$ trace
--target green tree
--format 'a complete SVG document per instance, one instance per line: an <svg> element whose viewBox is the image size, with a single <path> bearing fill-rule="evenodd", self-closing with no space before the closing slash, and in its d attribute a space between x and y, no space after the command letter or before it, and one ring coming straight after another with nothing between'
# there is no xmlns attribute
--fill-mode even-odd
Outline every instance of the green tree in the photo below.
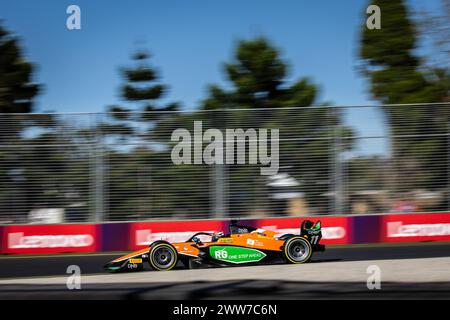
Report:
<svg viewBox="0 0 450 320"><path fill-rule="evenodd" d="M433 79L444 93L443 101L450 102L450 22L450 1L446 0L442 0L438 13L434 14L424 11L422 14L419 21L421 33L424 35L425 41L428 41L430 49L425 58L426 65Z"/></svg>
<svg viewBox="0 0 450 320"><path fill-rule="evenodd" d="M121 95L124 100L132 102L140 102L145 110L150 111L155 110L155 107L152 102L161 98L166 90L166 86L159 83L154 83L157 79L157 73L155 69L149 66L148 62L147 62L150 57L149 54L143 51L138 51L131 57L136 63L135 68L128 68L122 69L122 74L127 82L121 87Z"/></svg>
<svg viewBox="0 0 450 320"><path fill-rule="evenodd" d="M32 82L32 76L34 67L23 55L22 50L19 44L19 39L13 35L0 24L0 115L14 113L28 113L32 111L33 104L33 100L39 92L40 86ZM3 117L0 124L0 128L4 126L7 127L8 135L0 134L0 143L7 141L12 142L17 139L19 134L26 125L23 117L7 115L9 117ZM1 131L6 133L6 129Z"/></svg>
<svg viewBox="0 0 450 320"><path fill-rule="evenodd" d="M368 29L364 23L361 30L361 40L359 53L361 60L361 69L363 73L370 81L370 91L373 98L384 104L398 104L431 103L444 101L448 94L441 81L432 72L428 72L424 67L421 60L414 51L417 47L418 29L405 2L401 0L376 0L369 3L380 6L381 12L381 29ZM445 182L442 178L446 173L445 161L435 161L446 155L447 141L446 137L449 114L445 106L383 106L389 128L392 135L391 146L395 185L394 189L398 192L406 192L417 188L432 189L441 189L445 187Z"/></svg>
<svg viewBox="0 0 450 320"><path fill-rule="evenodd" d="M32 82L33 65L24 58L19 43L19 39L11 35L4 27L0 25L0 113L27 113L32 111L33 98L39 93L39 85Z"/></svg>
<svg viewBox="0 0 450 320"><path fill-rule="evenodd" d="M143 50L138 50L130 57L135 65L131 67L121 68L120 73L124 81L120 88L120 98L128 105L137 105L137 109L118 105L107 106L108 117L102 120L98 127L102 134L106 136L113 136L125 142L129 139L137 138L150 139L146 131L159 119L167 116L171 112L180 109L180 103L174 102L161 106L156 103L168 92L168 86L160 82L160 77L157 70L149 64L150 54Z"/></svg>
<svg viewBox="0 0 450 320"><path fill-rule="evenodd" d="M108 107L109 117L102 120L96 129L100 132L100 139L106 140L111 137L119 139L121 143L119 147L108 146L103 150L104 160L108 162L109 174L109 182L104 193L108 196L107 202L110 215L108 219L114 219L127 217L131 219L155 217L158 213L158 204L162 199L156 196L159 185L152 177L158 173L151 169L158 165L158 152L151 147L154 138L150 134L154 126L179 108L179 103L171 103L164 105L157 103L168 91L168 86L161 83L159 73L150 63L150 55L144 50L137 50L132 56L133 66L119 69L124 82L120 89L120 97L125 103L127 107L116 105ZM133 105L137 108L129 107Z"/></svg>
<svg viewBox="0 0 450 320"><path fill-rule="evenodd" d="M443 94L439 88L420 71L420 59L414 54L417 44L417 29L403 0L375 0L370 3L379 6L382 14L381 29L368 29L364 22L362 29L360 56L363 60L362 69L364 74L369 78L371 85L371 92L374 98L384 104L417 103L439 102Z"/></svg>
<svg viewBox="0 0 450 320"><path fill-rule="evenodd" d="M216 85L209 86L209 95L203 103L203 108L207 110L221 108L265 108L309 106L316 100L318 90L316 85L312 83L308 78L302 78L292 84L287 84L286 78L288 71L288 64L282 60L278 49L271 45L267 39L261 37L255 39L246 41L244 40L239 42L236 48L233 61L224 64L223 69L228 80L232 84L232 89L227 91Z"/></svg>
<svg viewBox="0 0 450 320"><path fill-rule="evenodd" d="M165 106L158 106L156 101L161 99L168 91L168 86L159 82L160 78L156 69L149 64L150 54L143 50L138 50L132 55L132 59L135 64L133 67L121 68L120 72L125 81L120 90L120 97L126 102L130 104L135 104L139 107L133 111L142 111L141 119L130 119L130 109L115 105L108 108L115 118L119 120L141 120L148 121L155 120L155 114L147 114L144 112L157 111L176 111L179 107L179 103L170 103Z"/></svg>
<svg viewBox="0 0 450 320"><path fill-rule="evenodd" d="M202 109L207 110L228 109L214 113L213 126L217 128L280 128L280 160L281 172L287 172L302 184L308 206L309 213L331 213L333 204L324 195L331 189L334 178L331 164L338 153L346 150L351 147L342 142L339 149L334 150L330 147L337 136L351 137L351 130L341 125L341 115L337 109L312 106L317 100L319 89L309 78L304 77L292 82L288 81L289 67L287 62L282 59L279 49L275 47L264 36L249 40L238 41L231 61L223 65L223 70L231 88L226 90L216 85L209 85L208 96L203 102ZM273 192L269 191L267 179L260 176L259 166L228 166L230 202L230 212L237 214L248 214L250 210L265 211L269 214L283 213L277 205L267 207L268 197L273 196Z"/></svg>
<svg viewBox="0 0 450 320"><path fill-rule="evenodd" d="M14 218L15 215L24 214L14 204L20 203L26 206L27 198L23 196L30 191L28 186L24 183L25 165L23 160L19 155L23 150L18 151L17 146L22 143L21 134L25 128L35 125L43 125L42 118L33 121L28 117L20 114L25 113L30 113L33 109L33 100L40 91L41 86L32 81L34 66L24 57L22 49L19 42L19 38L15 36L2 25L0 20L0 142L0 180L1 184L10 186L7 188L1 188L0 193L0 218L9 215Z"/></svg>

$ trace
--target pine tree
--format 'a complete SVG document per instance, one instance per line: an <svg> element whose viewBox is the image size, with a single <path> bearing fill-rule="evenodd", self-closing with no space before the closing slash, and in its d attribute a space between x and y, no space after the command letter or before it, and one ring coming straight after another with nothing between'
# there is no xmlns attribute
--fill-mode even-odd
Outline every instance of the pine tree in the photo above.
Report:
<svg viewBox="0 0 450 320"><path fill-rule="evenodd" d="M351 137L352 133L350 129L342 125L338 111L331 108L315 107L319 90L317 85L308 78L303 77L291 83L287 78L289 71L288 63L282 59L280 52L267 38L261 37L249 40L243 40L237 43L232 60L222 66L231 89L226 90L216 85L209 86L208 96L203 102L203 109L210 110L225 108L230 110L223 119L217 111L213 114L219 118L219 126L213 125L217 128L235 127L242 128L280 128L280 160L281 172L289 174L304 185L305 195L310 213L332 212L331 204L324 196L329 189L333 174L333 168L329 165L336 155L329 146L337 135ZM255 209L245 206L252 206L256 203L264 207L267 202L267 181L261 177L257 168L249 166L229 166L230 192L230 212L247 214L247 210ZM233 197L240 198L244 193L249 197L245 200L233 201ZM342 144L339 151L344 151L352 146ZM271 207L271 214L276 214L280 209ZM271 108L261 112L256 109ZM226 124L227 118L232 123ZM231 109L245 109L236 111ZM289 108L302 107L297 109Z"/></svg>
<svg viewBox="0 0 450 320"><path fill-rule="evenodd" d="M404 0L373 0L369 4L378 5L381 10L381 29L368 29L364 21L361 32L361 40L359 54L362 61L361 67L364 75L368 77L370 84L370 91L373 98L383 104L407 104L443 102L448 93L440 81L436 81L431 75L423 71L422 61L416 54L418 29ZM421 107L409 106L382 106L392 137L391 146L393 169L392 175L395 182L394 190L400 193L407 192L420 188L439 190L445 187L446 182L441 178L447 174L446 162L436 161L446 155L447 141L446 137L449 114L445 111L445 107L433 106Z"/></svg>
<svg viewBox="0 0 450 320"><path fill-rule="evenodd" d="M118 105L112 105L107 108L115 122L113 123L102 123L101 127L105 134L119 134L125 137L136 132L130 127L131 122L140 122L144 121L148 122L157 120L165 115L158 113L154 113L151 111L177 111L180 107L179 103L175 102L170 103L165 106L159 106L156 102L164 96L168 90L167 86L159 82L159 78L158 71L149 64L150 54L143 50L138 50L130 57L136 66L125 68L121 68L120 72L125 82L120 89L120 97L128 104L133 104L137 105L137 109L132 109Z"/></svg>
<svg viewBox="0 0 450 320"><path fill-rule="evenodd" d="M156 108L153 102L161 98L167 89L163 84L156 83L158 76L156 71L154 68L150 67L147 61L150 57L149 54L144 51L138 51L133 55L132 59L136 62L136 66L133 68L123 69L122 74L127 82L127 83L122 86L121 93L123 99L130 102L136 102L141 104L142 111L154 111Z"/></svg>
<svg viewBox="0 0 450 320"><path fill-rule="evenodd" d="M287 64L281 59L279 51L265 38L262 37L251 40L245 41L240 41L236 48L233 61L224 64L223 69L226 76L233 88L232 90L227 92L216 85L209 86L209 96L203 103L203 109L228 108L257 108L292 107L309 106L315 101L318 89L308 78L303 78L288 87L286 84Z"/></svg>
<svg viewBox="0 0 450 320"><path fill-rule="evenodd" d="M161 111L175 111L179 109L179 103L170 103L165 106L158 106L155 102L164 96L168 90L167 86L159 82L159 78L158 71L149 64L150 54L143 50L138 50L132 55L132 59L135 63L135 67L121 68L121 74L125 81L120 90L120 95L123 100L131 104L136 104L138 108L131 110L127 108L115 105L107 109L114 114L114 118L121 120L128 119L131 115L130 111L140 111L144 112L140 120L155 120L156 114L144 113L158 110Z"/></svg>
<svg viewBox="0 0 450 320"><path fill-rule="evenodd" d="M130 108L117 105L109 106L108 110L111 117L99 125L103 136L118 137L125 146L132 140L133 149L125 153L119 150L107 150L107 157L115 163L111 170L112 179L107 191L110 203L114 203L114 208L110 209L112 215L129 211L129 218L137 218L157 213L157 205L158 199L154 195L157 182L150 183L150 171L153 166L158 164L160 160L155 160L158 155L148 142L153 141L152 128L165 118L170 117L170 111L175 111L179 109L179 103L171 103L164 105L157 103L168 91L168 87L160 82L160 76L155 68L149 64L150 54L143 50L138 50L131 56L134 66L126 68L121 68L120 72L124 80L124 84L120 87L120 96L127 106L135 104L136 108ZM135 191L127 197L123 197L123 189ZM153 112L155 111L168 111L166 112ZM152 211L148 212L151 205ZM138 147L136 142L141 143ZM153 171L152 177L156 175Z"/></svg>
<svg viewBox="0 0 450 320"><path fill-rule="evenodd" d="M18 38L11 35L5 28L0 25L0 113L28 113L32 111L33 103L33 99L39 92L39 86L31 81L34 66L23 57Z"/></svg>
<svg viewBox="0 0 450 320"><path fill-rule="evenodd" d="M368 76L371 83L371 92L374 98L384 104L423 103L439 101L443 94L420 70L420 59L414 54L417 44L417 29L403 0L375 0L370 3L379 6L381 10L381 29L368 29L364 23L362 27L362 33L360 55L364 63L362 67L364 74Z"/></svg>

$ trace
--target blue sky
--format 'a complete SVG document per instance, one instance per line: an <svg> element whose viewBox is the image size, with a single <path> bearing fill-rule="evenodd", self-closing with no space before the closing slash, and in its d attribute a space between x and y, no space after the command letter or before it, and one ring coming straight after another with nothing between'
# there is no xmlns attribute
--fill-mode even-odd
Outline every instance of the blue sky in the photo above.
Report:
<svg viewBox="0 0 450 320"><path fill-rule="evenodd" d="M36 111L81 112L104 111L107 105L122 104L117 92L121 82L118 68L130 64L130 54L136 47L136 41L144 42L153 54L152 62L161 72L163 82L170 86L170 93L160 102L179 101L187 108L195 108L200 100L205 98L207 85L211 83L226 84L220 65L230 59L235 41L264 34L280 49L291 67L290 80L305 76L311 77L321 88L320 101L330 101L339 105L375 105L367 93L367 83L356 71L359 28L365 20L364 13L369 1L363 0L328 1L276 0L146 0L112 1L72 0L34 1L15 0L0 2L0 16L5 26L21 37L27 58L39 66L34 80L45 85L45 90L37 99ZM348 117L349 121L362 135L376 135L384 133L379 112L372 108ZM66 8L71 4L78 4L81 9L82 29L69 31L66 27ZM439 0L425 1L409 0L415 10L424 8L434 11L438 6ZM373 150L378 151L386 147L382 144Z"/></svg>

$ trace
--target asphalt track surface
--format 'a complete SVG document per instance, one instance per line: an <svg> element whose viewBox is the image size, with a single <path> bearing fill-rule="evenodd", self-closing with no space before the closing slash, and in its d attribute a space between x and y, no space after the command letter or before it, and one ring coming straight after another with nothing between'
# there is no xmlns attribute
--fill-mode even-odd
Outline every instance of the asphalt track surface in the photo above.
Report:
<svg viewBox="0 0 450 320"><path fill-rule="evenodd" d="M10 256L6 256L0 257L0 279L43 276L66 276L66 270L69 265L78 265L81 269L82 274L96 274L105 273L103 268L104 264L120 256L125 253L116 253L112 254L61 255L55 256L35 256L31 257L23 256L18 257ZM429 243L424 244L381 246L363 246L341 247L327 247L327 251L320 253L315 253L312 260L313 263L345 261L363 261L393 259L429 258L442 257L450 257L450 243L439 244Z"/></svg>
<svg viewBox="0 0 450 320"><path fill-rule="evenodd" d="M221 299L225 298L240 299L327 299L331 298L346 299L360 298L365 299L403 299L407 298L450 299L450 244L425 244L382 246L331 247L325 252L316 254L311 263L302 266L288 265L209 269L205 271L199 270L178 271L159 273L142 271L131 274L106 274L102 267L106 263L121 254L93 255L76 255L21 257L0 257L0 299L184 299ZM386 272L381 290L367 290L365 269L370 261L380 265ZM65 283L67 266L74 264L80 266L83 276L83 290L67 290ZM245 274L246 276L236 278L236 274ZM46 279L42 284L40 279Z"/></svg>

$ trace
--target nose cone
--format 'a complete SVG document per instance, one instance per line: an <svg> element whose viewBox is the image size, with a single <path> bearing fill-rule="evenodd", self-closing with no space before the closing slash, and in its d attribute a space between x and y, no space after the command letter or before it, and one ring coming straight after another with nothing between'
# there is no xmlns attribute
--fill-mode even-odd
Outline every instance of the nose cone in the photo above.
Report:
<svg viewBox="0 0 450 320"><path fill-rule="evenodd" d="M115 272L121 269L122 267L122 262L108 262L108 263L104 265L104 269L108 272Z"/></svg>

